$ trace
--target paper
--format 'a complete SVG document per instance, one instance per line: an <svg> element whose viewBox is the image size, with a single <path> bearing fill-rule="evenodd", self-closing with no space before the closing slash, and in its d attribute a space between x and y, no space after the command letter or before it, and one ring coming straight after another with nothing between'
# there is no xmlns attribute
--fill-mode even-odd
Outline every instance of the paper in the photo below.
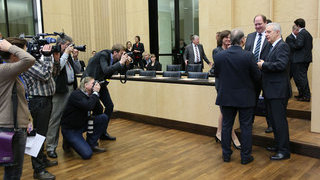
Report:
<svg viewBox="0 0 320 180"><path fill-rule="evenodd" d="M27 154L34 157L37 157L39 152L46 137L38 134L36 134L36 136L27 137L27 141L25 150L25 154Z"/></svg>

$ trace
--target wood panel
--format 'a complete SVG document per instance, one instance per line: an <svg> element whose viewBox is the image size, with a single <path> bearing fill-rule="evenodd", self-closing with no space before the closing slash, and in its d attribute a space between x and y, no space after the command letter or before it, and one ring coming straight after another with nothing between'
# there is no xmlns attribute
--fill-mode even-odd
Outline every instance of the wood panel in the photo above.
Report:
<svg viewBox="0 0 320 180"><path fill-rule="evenodd" d="M255 159L252 163L244 166L240 164L240 151L234 150L230 163L223 163L221 157L221 147L219 143L214 142L212 137L205 136L139 123L122 119L111 120L109 128L109 132L113 135L117 136L117 141L104 141L100 142L100 146L107 148L107 152L93 155L92 159L88 160L82 160L75 152L69 153L64 153L61 147L61 139L57 149L59 165L47 169L48 171L54 173L57 179L77 179L75 180L88 179L103 180L107 179L114 180L165 179L252 179L318 179L320 175L320 160L299 155L292 154L291 159L283 161L270 161L268 157L272 154L261 147L253 146L253 155ZM22 180L32 179L33 173L30 157L25 155L24 166ZM0 176L3 176L3 167L0 167Z"/></svg>

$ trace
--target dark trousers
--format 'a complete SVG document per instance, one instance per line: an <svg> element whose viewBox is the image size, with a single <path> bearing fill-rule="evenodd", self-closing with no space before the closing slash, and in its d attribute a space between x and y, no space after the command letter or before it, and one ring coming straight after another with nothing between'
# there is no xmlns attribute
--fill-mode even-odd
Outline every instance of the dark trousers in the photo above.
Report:
<svg viewBox="0 0 320 180"><path fill-rule="evenodd" d="M291 65L292 71L292 75L299 92L299 95L303 97L310 98L310 92L308 80L307 74L309 65L311 63L294 63Z"/></svg>
<svg viewBox="0 0 320 180"><path fill-rule="evenodd" d="M239 117L241 133L241 158L244 159L249 158L251 154L252 150L252 117L254 113L254 108L245 108L233 107L221 106L221 111L223 115L222 126L222 140L221 140L223 156L231 156L232 152L230 145L231 145L231 134L236 114L239 112Z"/></svg>
<svg viewBox="0 0 320 180"><path fill-rule="evenodd" d="M27 132L26 134L26 129L18 129L15 133L13 137L12 143L13 149L13 154L14 160L13 164L9 164L4 167L4 175L3 179L6 180L20 180L22 173L24 157L24 154L26 142ZM15 130L12 128L0 128L0 132L12 132Z"/></svg>
<svg viewBox="0 0 320 180"><path fill-rule="evenodd" d="M107 115L108 121L107 125L105 131L106 129L106 133L107 131L109 120L111 116L113 111L114 105L112 101L111 97L106 85L101 85L101 88L99 93L100 97L100 99L105 107L105 112L103 112Z"/></svg>
<svg viewBox="0 0 320 180"><path fill-rule="evenodd" d="M257 106L260 94L262 90L262 81L260 81L256 84L255 88L256 96L256 106ZM266 118L267 126L270 127L271 127L271 124L269 114L267 108L266 103L263 104L265 104L266 114ZM254 121L255 115L253 115L252 120L253 123Z"/></svg>
<svg viewBox="0 0 320 180"><path fill-rule="evenodd" d="M61 129L64 140L84 159L90 159L92 155L92 150L91 148L98 145L98 140L100 136L104 133L108 123L109 119L106 114L101 114L96 116L95 117L93 126L93 133L87 133L86 136L87 136L85 141L82 134L87 130L87 126L82 128L83 129L69 129L63 128Z"/></svg>
<svg viewBox="0 0 320 180"><path fill-rule="evenodd" d="M290 154L289 143L289 135L288 124L286 114L286 110L288 101L287 97L283 99L265 99L265 101L267 105L268 111L270 115L271 124L273 129L274 137L274 144L278 152L285 154Z"/></svg>
<svg viewBox="0 0 320 180"><path fill-rule="evenodd" d="M29 107L33 120L33 126L37 133L43 136L46 136L47 132L52 109L52 96L44 97L46 96L35 96L29 98ZM42 146L37 157L31 157L32 165L35 172L37 173L41 172L45 170L45 162L49 161L48 160L47 157L44 153L44 145L42 145Z"/></svg>
<svg viewBox="0 0 320 180"><path fill-rule="evenodd" d="M134 61L134 65L137 66L138 66L138 64L140 69L144 69L144 64L142 60L142 58L135 58Z"/></svg>

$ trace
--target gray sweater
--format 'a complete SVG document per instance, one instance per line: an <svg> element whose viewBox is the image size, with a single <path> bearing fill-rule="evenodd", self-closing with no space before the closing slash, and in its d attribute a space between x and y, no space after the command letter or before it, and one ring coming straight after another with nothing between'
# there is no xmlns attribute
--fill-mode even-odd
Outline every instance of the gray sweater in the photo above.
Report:
<svg viewBox="0 0 320 180"><path fill-rule="evenodd" d="M21 81L18 76L23 72L27 71L27 69L31 67L35 62L35 58L26 52L22 49L14 45L9 48L9 52L19 58L19 62L0 64L0 127L13 128L13 107L11 98L12 96L12 89L15 81L17 86L18 105L17 109L18 113L17 112L18 126L20 128L26 128L29 122L29 116L30 114L25 96L25 92L23 83Z"/></svg>

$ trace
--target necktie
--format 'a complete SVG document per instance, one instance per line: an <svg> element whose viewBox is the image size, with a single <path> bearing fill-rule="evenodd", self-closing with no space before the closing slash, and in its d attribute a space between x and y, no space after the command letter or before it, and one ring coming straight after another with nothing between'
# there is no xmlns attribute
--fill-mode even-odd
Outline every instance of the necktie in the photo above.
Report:
<svg viewBox="0 0 320 180"><path fill-rule="evenodd" d="M196 57L196 63L200 62L199 57L199 55L197 45L195 45Z"/></svg>
<svg viewBox="0 0 320 180"><path fill-rule="evenodd" d="M255 58L258 63L259 60L260 49L261 43L262 35L263 34L259 33L259 36L256 46L254 53Z"/></svg>

